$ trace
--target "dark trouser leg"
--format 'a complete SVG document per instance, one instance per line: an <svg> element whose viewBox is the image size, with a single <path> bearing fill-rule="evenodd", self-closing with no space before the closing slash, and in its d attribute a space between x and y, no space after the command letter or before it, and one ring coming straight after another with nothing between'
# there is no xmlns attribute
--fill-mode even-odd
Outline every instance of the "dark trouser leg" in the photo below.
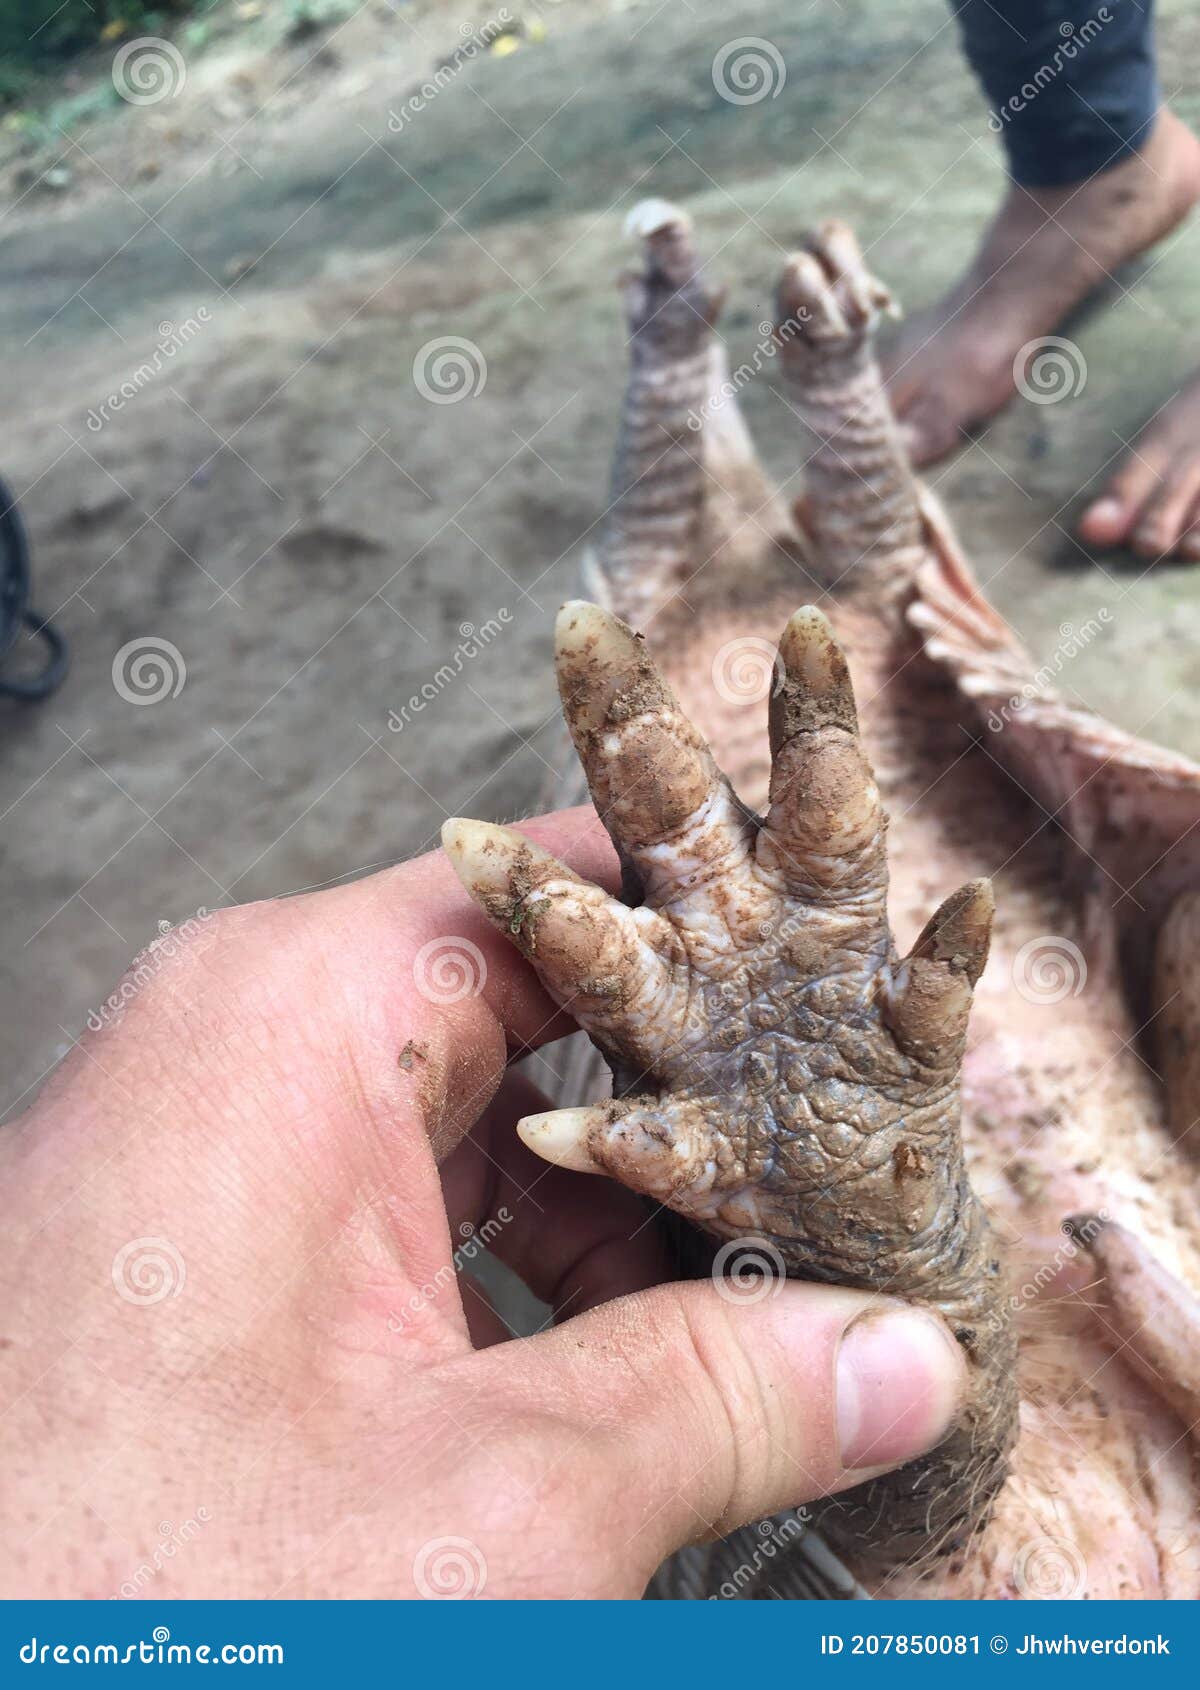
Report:
<svg viewBox="0 0 1200 1690"><path fill-rule="evenodd" d="M1153 0L951 0L962 34L965 53L990 102L989 126L1003 139L1013 180L1025 187L1054 187L1081 181L1122 161L1145 141L1160 103L1154 59Z"/></svg>

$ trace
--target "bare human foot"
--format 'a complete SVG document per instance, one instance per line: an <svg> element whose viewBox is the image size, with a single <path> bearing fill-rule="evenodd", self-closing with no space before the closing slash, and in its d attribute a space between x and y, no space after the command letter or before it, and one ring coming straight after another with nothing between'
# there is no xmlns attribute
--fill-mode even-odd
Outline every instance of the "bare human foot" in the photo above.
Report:
<svg viewBox="0 0 1200 1690"><path fill-rule="evenodd" d="M1078 524L1081 537L1090 545L1108 547L1127 543L1145 558L1160 559L1174 554L1188 561L1200 561L1200 370L1152 418L1107 485L1103 494L1085 510Z"/></svg>
<svg viewBox="0 0 1200 1690"><path fill-rule="evenodd" d="M921 466L943 457L1010 400L1038 344L1117 267L1161 239L1180 222L1200 195L1200 142L1181 121L1164 108L1144 148L1117 166L1071 187L1037 190L1012 186L964 279L932 308L911 318L884 367L893 407L904 428L912 462ZM1192 416L1200 406L1200 395L1194 395Z"/></svg>

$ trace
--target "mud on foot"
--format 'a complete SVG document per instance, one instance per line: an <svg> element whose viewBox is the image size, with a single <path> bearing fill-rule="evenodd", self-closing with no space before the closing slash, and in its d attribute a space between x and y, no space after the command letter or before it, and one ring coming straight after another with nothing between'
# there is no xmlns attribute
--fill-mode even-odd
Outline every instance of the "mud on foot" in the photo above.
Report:
<svg viewBox="0 0 1200 1690"><path fill-rule="evenodd" d="M769 725L773 767L769 811L762 820L743 807L654 665L640 636L597 606L575 602L559 615L556 658L564 711L597 808L645 899L636 909L617 902L509 830L461 820L447 824L444 843L466 887L601 1048L614 1072L614 1102L530 1118L520 1128L529 1145L557 1164L609 1175L681 1213L715 1237L765 1239L793 1275L909 1296L945 1315L973 1365L974 1392L963 1422L939 1451L840 1500L826 1531L863 1557L911 1555L915 1544L958 1544L978 1522L1002 1481L1015 1423L1012 1343L993 1241L966 1179L959 1130L959 1076L974 985L986 960L992 913L990 885L974 881L946 899L902 962L887 924L886 818L861 744L847 663L820 611L798 610L783 631Z"/></svg>

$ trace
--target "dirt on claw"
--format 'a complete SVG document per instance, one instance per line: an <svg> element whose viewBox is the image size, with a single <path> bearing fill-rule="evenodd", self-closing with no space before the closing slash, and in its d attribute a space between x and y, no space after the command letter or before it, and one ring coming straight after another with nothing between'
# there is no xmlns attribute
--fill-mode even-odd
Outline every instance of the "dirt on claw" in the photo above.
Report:
<svg viewBox="0 0 1200 1690"><path fill-rule="evenodd" d="M974 1391L960 1427L934 1455L836 1500L772 1574L770 1594L835 1593L865 1582L877 1595L1190 1595L1200 1590L1195 1481L1186 1435L1200 1412L1195 1390L1198 1174L1184 1144L1196 1115L1194 915L1200 879L1200 770L1059 701L981 595L942 515L904 465L871 347L888 294L867 272L848 228L827 224L785 266L778 311L780 361L803 432L806 495L789 512L757 468L713 331L721 294L705 277L686 216L657 201L634 221L647 249L643 272L626 283L633 355L610 516L588 579L601 604L569 604L558 621L557 658L564 711L593 799L622 856L626 901L614 901L508 830L451 823L446 842L466 883L588 1033L614 1079L609 1103L596 1065L566 1108L523 1124L526 1139L554 1162L619 1178L718 1239L762 1240L793 1274L901 1294L944 1312L971 1362ZM737 1543L694 1551L660 1576L662 1593L700 1595L718 1587Z"/></svg>
<svg viewBox="0 0 1200 1690"><path fill-rule="evenodd" d="M959 1129L959 1077L972 989L986 958L993 905L988 881L977 881L949 897L901 962L886 920L885 823L871 771L861 749L848 667L823 614L809 607L795 613L780 640L781 681L771 708L772 802L762 822L745 810L631 629L597 606L576 602L559 616L558 661L563 707L598 809L645 895L634 913L592 888L580 920L581 884L551 860L534 869L528 844L503 828L450 829L448 847L464 882L611 1059L620 1102L537 1119L526 1140L573 1167L592 1166L677 1211L720 1240L764 1239L793 1275L920 1298L945 1316L973 1364L973 1391L960 1428L934 1455L837 1502L829 1528L864 1557L882 1549L875 1522L887 1519L886 1546L962 1540L999 1484L1015 1429L1014 1355L994 1239L966 1181ZM611 980L615 956L626 990L596 992L597 975Z"/></svg>

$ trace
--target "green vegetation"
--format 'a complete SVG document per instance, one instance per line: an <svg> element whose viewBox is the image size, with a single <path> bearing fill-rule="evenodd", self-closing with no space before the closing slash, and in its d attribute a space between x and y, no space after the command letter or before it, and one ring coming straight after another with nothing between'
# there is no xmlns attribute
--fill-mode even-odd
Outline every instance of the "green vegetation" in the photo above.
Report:
<svg viewBox="0 0 1200 1690"><path fill-rule="evenodd" d="M156 26L165 27L192 7L195 0L115 0L25 0L0 0L0 61L39 66L95 44L108 31L125 34L153 33Z"/></svg>
<svg viewBox="0 0 1200 1690"><path fill-rule="evenodd" d="M0 0L0 107L20 102L33 75L106 39L165 33L186 13L198 8L195 0L74 0Z"/></svg>

